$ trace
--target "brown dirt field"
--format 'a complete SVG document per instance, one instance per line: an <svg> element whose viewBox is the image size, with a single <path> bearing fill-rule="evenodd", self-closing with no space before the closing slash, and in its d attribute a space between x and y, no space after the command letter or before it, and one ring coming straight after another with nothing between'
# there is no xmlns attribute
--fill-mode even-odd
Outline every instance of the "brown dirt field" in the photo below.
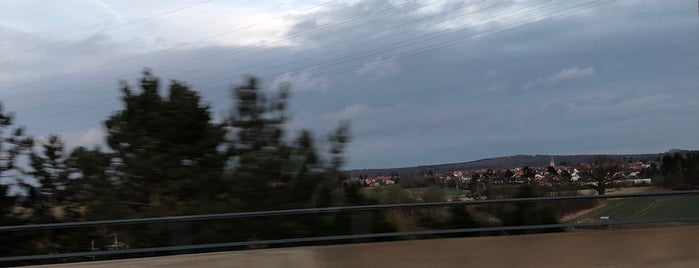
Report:
<svg viewBox="0 0 699 268"><path fill-rule="evenodd" d="M386 268L395 267L595 267L699 267L699 254L695 253L699 245L699 226L671 227L593 231L511 236L442 239L313 247L256 250L189 255L48 266L49 267L89 267L100 268L123 267L166 267L170 268L187 267L378 267Z"/></svg>

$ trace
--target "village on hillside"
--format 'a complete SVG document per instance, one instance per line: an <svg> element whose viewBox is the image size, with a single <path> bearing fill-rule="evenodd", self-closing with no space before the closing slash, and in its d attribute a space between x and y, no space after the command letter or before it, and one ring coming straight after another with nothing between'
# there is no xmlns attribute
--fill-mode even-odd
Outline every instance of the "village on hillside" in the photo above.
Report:
<svg viewBox="0 0 699 268"><path fill-rule="evenodd" d="M347 179L344 183L357 184L363 187L383 187L393 185L399 185L405 188L412 188L425 187L429 185L437 185L444 189L450 189L458 191L469 191L466 197L477 198L484 198L478 194L488 185L515 185L533 182L546 186L566 186L579 189L593 189L603 183L610 187L621 187L648 186L658 183L654 181L655 175L660 173L661 162L648 160L623 162L619 161L610 162L613 166L606 165L604 178L599 178L599 172L594 172L601 167L593 162L584 162L574 166L564 162L557 163L553 157L547 166L527 166L497 169L482 168L474 169L453 170L444 172L434 172L430 170L425 170L415 174L405 174L397 173L372 175L358 174Z"/></svg>

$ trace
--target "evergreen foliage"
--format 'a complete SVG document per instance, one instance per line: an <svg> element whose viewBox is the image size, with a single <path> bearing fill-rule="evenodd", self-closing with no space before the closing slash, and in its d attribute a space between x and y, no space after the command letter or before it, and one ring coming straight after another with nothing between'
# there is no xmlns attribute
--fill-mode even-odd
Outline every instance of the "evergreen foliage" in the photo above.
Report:
<svg viewBox="0 0 699 268"><path fill-rule="evenodd" d="M662 159L662 185L675 189L695 189L699 188L699 152L688 152L690 153L683 154L665 155Z"/></svg>
<svg viewBox="0 0 699 268"><path fill-rule="evenodd" d="M171 81L168 93L164 98L159 91L160 81L146 69L140 81L141 92L134 92L126 83L122 83L124 109L113 114L105 123L107 144L114 153L115 171L113 179L126 194L121 201L132 205L131 209L142 212L150 216L170 214L182 214L202 196L199 191L208 186L208 179L220 176L226 155L218 150L224 139L225 130L223 125L211 123L210 108L201 104L200 96L182 82Z"/></svg>

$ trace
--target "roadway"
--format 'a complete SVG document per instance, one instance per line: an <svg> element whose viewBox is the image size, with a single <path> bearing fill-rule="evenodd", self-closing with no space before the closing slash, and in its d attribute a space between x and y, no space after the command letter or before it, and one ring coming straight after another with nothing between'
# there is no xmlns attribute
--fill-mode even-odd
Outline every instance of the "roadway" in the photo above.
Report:
<svg viewBox="0 0 699 268"><path fill-rule="evenodd" d="M384 268L401 267L593 267L699 267L699 226L668 227L586 231L530 235L462 238L405 241L275 249L263 249L134 259L41 266L42 267L54 267L106 268L119 267L165 267L169 268L190 267L258 267L262 268L281 267L379 267Z"/></svg>

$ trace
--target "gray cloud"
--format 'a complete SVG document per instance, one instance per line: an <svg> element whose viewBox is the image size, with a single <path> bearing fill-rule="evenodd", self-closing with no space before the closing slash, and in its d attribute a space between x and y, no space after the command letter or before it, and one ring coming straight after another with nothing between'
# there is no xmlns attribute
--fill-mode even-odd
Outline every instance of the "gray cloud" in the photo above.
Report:
<svg viewBox="0 0 699 268"><path fill-rule="evenodd" d="M401 71L402 67L398 65L394 59L382 59L381 57L377 57L372 60L366 61L356 70L356 74L363 77L367 77L371 79L382 79L388 76L396 74Z"/></svg>
<svg viewBox="0 0 699 268"><path fill-rule="evenodd" d="M549 85L556 84L563 81L568 80L572 80L584 78L592 76L595 74L595 69L591 67L580 68L578 67L569 68L563 69L549 76L533 81L528 82L522 86L525 89L531 89L536 87Z"/></svg>
<svg viewBox="0 0 699 268"><path fill-rule="evenodd" d="M220 45L201 43L155 53L142 50L151 40L124 42L110 34L82 40L74 40L49 49L13 54L28 44L51 42L55 40L9 27L0 28L1 46L0 62L5 68L1 76L0 100L18 115L18 121L39 137L53 131L65 135L71 145L88 144L98 140L102 120L119 107L117 80L126 78L133 84L142 67L152 67L165 84L169 78L186 81L202 94L219 118L231 106L230 87L246 75L259 75L268 89L286 81L292 84L290 133L299 128L311 128L321 135L330 131L338 120L351 119L354 139L349 146L349 168L398 166L462 161L507 154L565 153L652 152L676 147L697 148L699 144L689 133L699 132L699 125L693 117L699 112L699 80L696 76L699 37L696 33L696 15L682 2L643 2L623 0L580 13L475 38L476 33L513 24L512 18L500 23L483 23L482 16L492 20L509 15L522 5L544 1L522 2L513 6L504 1L485 1L477 6L468 6L474 2L455 2L418 9L421 2L359 1L354 4L340 4L291 18L293 25L285 36L291 43L262 46ZM460 16L467 12L500 4L478 15ZM431 16L451 10L447 17ZM525 85L541 90L520 90Z"/></svg>

